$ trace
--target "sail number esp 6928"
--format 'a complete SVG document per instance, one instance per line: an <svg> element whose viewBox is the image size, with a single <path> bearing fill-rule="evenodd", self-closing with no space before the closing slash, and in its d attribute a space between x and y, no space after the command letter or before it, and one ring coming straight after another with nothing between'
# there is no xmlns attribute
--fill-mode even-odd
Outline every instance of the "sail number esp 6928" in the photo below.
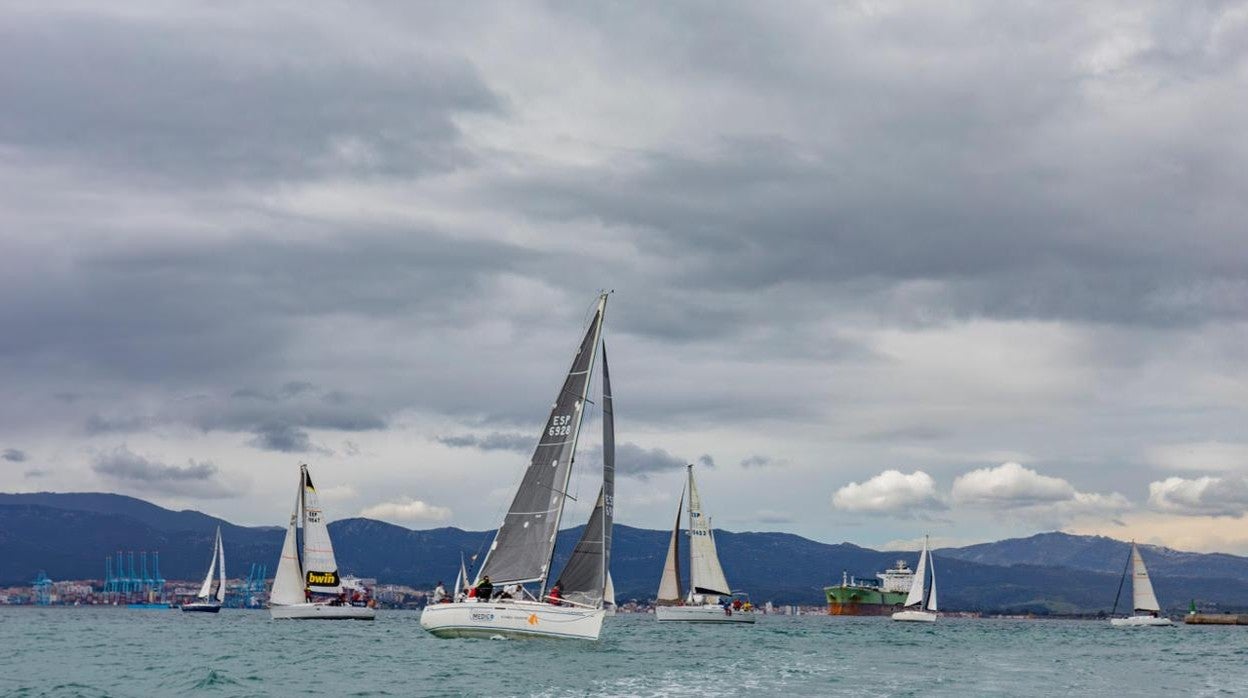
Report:
<svg viewBox="0 0 1248 698"><path fill-rule="evenodd" d="M572 429L572 419L570 415L554 415L551 420L551 425L548 429L548 436L565 436L570 434Z"/></svg>

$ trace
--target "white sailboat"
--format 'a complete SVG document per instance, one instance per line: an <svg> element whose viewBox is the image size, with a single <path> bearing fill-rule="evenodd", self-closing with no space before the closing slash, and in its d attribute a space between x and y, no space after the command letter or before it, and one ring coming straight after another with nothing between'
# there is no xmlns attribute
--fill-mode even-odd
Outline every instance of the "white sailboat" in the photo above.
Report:
<svg viewBox="0 0 1248 698"><path fill-rule="evenodd" d="M936 622L938 607L934 565L928 545L928 540L925 535L924 543L913 578L910 590L902 610L893 613L891 617L894 621L917 622ZM930 592L925 594L925 588L929 569L931 577Z"/></svg>
<svg viewBox="0 0 1248 698"><path fill-rule="evenodd" d="M731 597L733 593L725 577L718 556L710 519L704 515L693 475L693 465L689 464L686 487L688 494L688 533L690 541L690 583L688 592L682 599L679 569L680 549L680 508L684 502L683 492L672 532L655 610L656 620L714 623L755 623L755 614L752 610L734 609L729 605L719 603L722 597Z"/></svg>
<svg viewBox="0 0 1248 698"><path fill-rule="evenodd" d="M197 596L197 601L182 605L182 611L187 612L197 612L218 613L224 601L226 592L226 579L224 553L221 533L219 525L216 533L210 566ZM218 574L219 569L219 583L215 593L212 588L214 579Z"/></svg>
<svg viewBox="0 0 1248 698"><path fill-rule="evenodd" d="M555 401L532 458L509 509L482 564L474 585L488 578L496 591L513 584L520 588L519 598L469 598L425 607L420 617L421 626L436 636L503 638L545 637L597 640L605 615L604 602L610 558L614 492L614 433L612 399L605 347L602 364L603 454L603 483L593 511L581 537L553 588L562 590L555 599L546 593L557 533L565 502L577 442L601 334L607 296L604 292L598 299L597 309ZM536 584L539 590L535 596L525 585Z"/></svg>
<svg viewBox="0 0 1248 698"><path fill-rule="evenodd" d="M1132 571L1133 614L1125 618L1111 618L1111 625L1117 627L1161 627L1174 625L1170 619L1160 615L1160 606L1153 589L1148 573L1136 544L1132 541L1130 555L1121 580L1112 615L1116 612L1116 608L1128 568Z"/></svg>
<svg viewBox="0 0 1248 698"><path fill-rule="evenodd" d="M270 597L270 614L273 619L341 619L374 620L376 611L370 607L352 605L342 599L345 594L339 574L326 522L319 504L319 499L306 465L301 463L298 491L285 538ZM302 524L302 555L298 545L298 527Z"/></svg>

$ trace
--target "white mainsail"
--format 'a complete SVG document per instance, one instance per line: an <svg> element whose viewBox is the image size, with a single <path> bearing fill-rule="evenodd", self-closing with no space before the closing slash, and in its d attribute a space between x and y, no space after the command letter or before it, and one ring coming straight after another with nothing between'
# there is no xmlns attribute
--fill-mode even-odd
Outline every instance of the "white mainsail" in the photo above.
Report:
<svg viewBox="0 0 1248 698"><path fill-rule="evenodd" d="M1147 571L1137 546L1133 542L1132 546L1133 584L1133 609L1139 611L1160 612L1160 606L1155 594Z"/></svg>
<svg viewBox="0 0 1248 698"><path fill-rule="evenodd" d="M684 491L682 490L681 498L676 511L676 519L672 531L660 584L657 595L657 601L661 603L679 603L682 596L680 577L679 558L680 517L683 512L684 500Z"/></svg>
<svg viewBox="0 0 1248 698"><path fill-rule="evenodd" d="M223 541L221 535L219 526L218 528L216 544L218 551L219 584L216 596L217 603L224 603L226 592L226 576Z"/></svg>
<svg viewBox="0 0 1248 698"><path fill-rule="evenodd" d="M927 562L928 554L927 540L925 539L924 543L913 578L910 590L904 604L905 607L908 607L922 604L924 597L924 587L926 579Z"/></svg>
<svg viewBox="0 0 1248 698"><path fill-rule="evenodd" d="M931 585L928 599L927 610L934 612L938 610L936 584L936 580L934 568L934 559L930 550L928 552L929 567L931 576Z"/></svg>
<svg viewBox="0 0 1248 698"><path fill-rule="evenodd" d="M731 591L720 564L709 520L704 515L690 464L688 470L690 553L690 578L691 594L731 595Z"/></svg>
<svg viewBox="0 0 1248 698"><path fill-rule="evenodd" d="M303 479L303 554L302 559L305 583L315 592L329 594L337 594L342 590L335 557L326 522L319 504L319 499L305 464L301 468Z"/></svg>
<svg viewBox="0 0 1248 698"><path fill-rule="evenodd" d="M196 598L207 599L211 596L212 584L216 575L216 571L219 553L221 546L221 538L220 529L218 526L214 540L214 545L209 569Z"/></svg>
<svg viewBox="0 0 1248 698"><path fill-rule="evenodd" d="M297 495L284 541L279 562L270 596L270 605L290 605L302 603L305 601L303 573L297 550L297 527L303 490L303 479L301 474Z"/></svg>

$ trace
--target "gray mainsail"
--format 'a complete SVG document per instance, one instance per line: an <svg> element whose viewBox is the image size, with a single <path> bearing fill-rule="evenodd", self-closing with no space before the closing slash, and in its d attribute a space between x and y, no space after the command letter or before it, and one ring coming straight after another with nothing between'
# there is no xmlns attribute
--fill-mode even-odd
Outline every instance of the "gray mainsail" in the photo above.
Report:
<svg viewBox="0 0 1248 698"><path fill-rule="evenodd" d="M511 505L478 573L477 580L487 575L495 585L514 583L545 582L548 576L559 522L564 504L596 351L599 342L607 295L602 293L595 313L553 406L534 453Z"/></svg>
<svg viewBox="0 0 1248 698"><path fill-rule="evenodd" d="M606 352L604 343L602 368L603 380L603 483L595 507L583 532L558 580L562 587L562 598L574 603L594 607L602 607L609 568L613 515L614 473L614 430L612 401Z"/></svg>

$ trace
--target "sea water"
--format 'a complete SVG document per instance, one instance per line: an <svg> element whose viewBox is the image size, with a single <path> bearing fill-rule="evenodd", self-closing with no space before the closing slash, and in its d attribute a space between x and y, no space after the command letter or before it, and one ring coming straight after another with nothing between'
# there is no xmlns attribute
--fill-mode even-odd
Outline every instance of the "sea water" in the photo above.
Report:
<svg viewBox="0 0 1248 698"><path fill-rule="evenodd" d="M379 611L377 621L271 621L265 611L222 610L219 615L96 607L59 608L11 607L0 609L0 696L111 696L203 695L208 696L657 696L986 695L1017 696L1088 695L1232 695L1248 692L1248 627L1182 626L1170 629L1114 629L1105 621L1035 621L943 618L935 624L903 624L880 618L764 616L753 626L659 625L652 615L624 614L605 620L600 642L557 640L441 640L420 629L418 612Z"/></svg>

